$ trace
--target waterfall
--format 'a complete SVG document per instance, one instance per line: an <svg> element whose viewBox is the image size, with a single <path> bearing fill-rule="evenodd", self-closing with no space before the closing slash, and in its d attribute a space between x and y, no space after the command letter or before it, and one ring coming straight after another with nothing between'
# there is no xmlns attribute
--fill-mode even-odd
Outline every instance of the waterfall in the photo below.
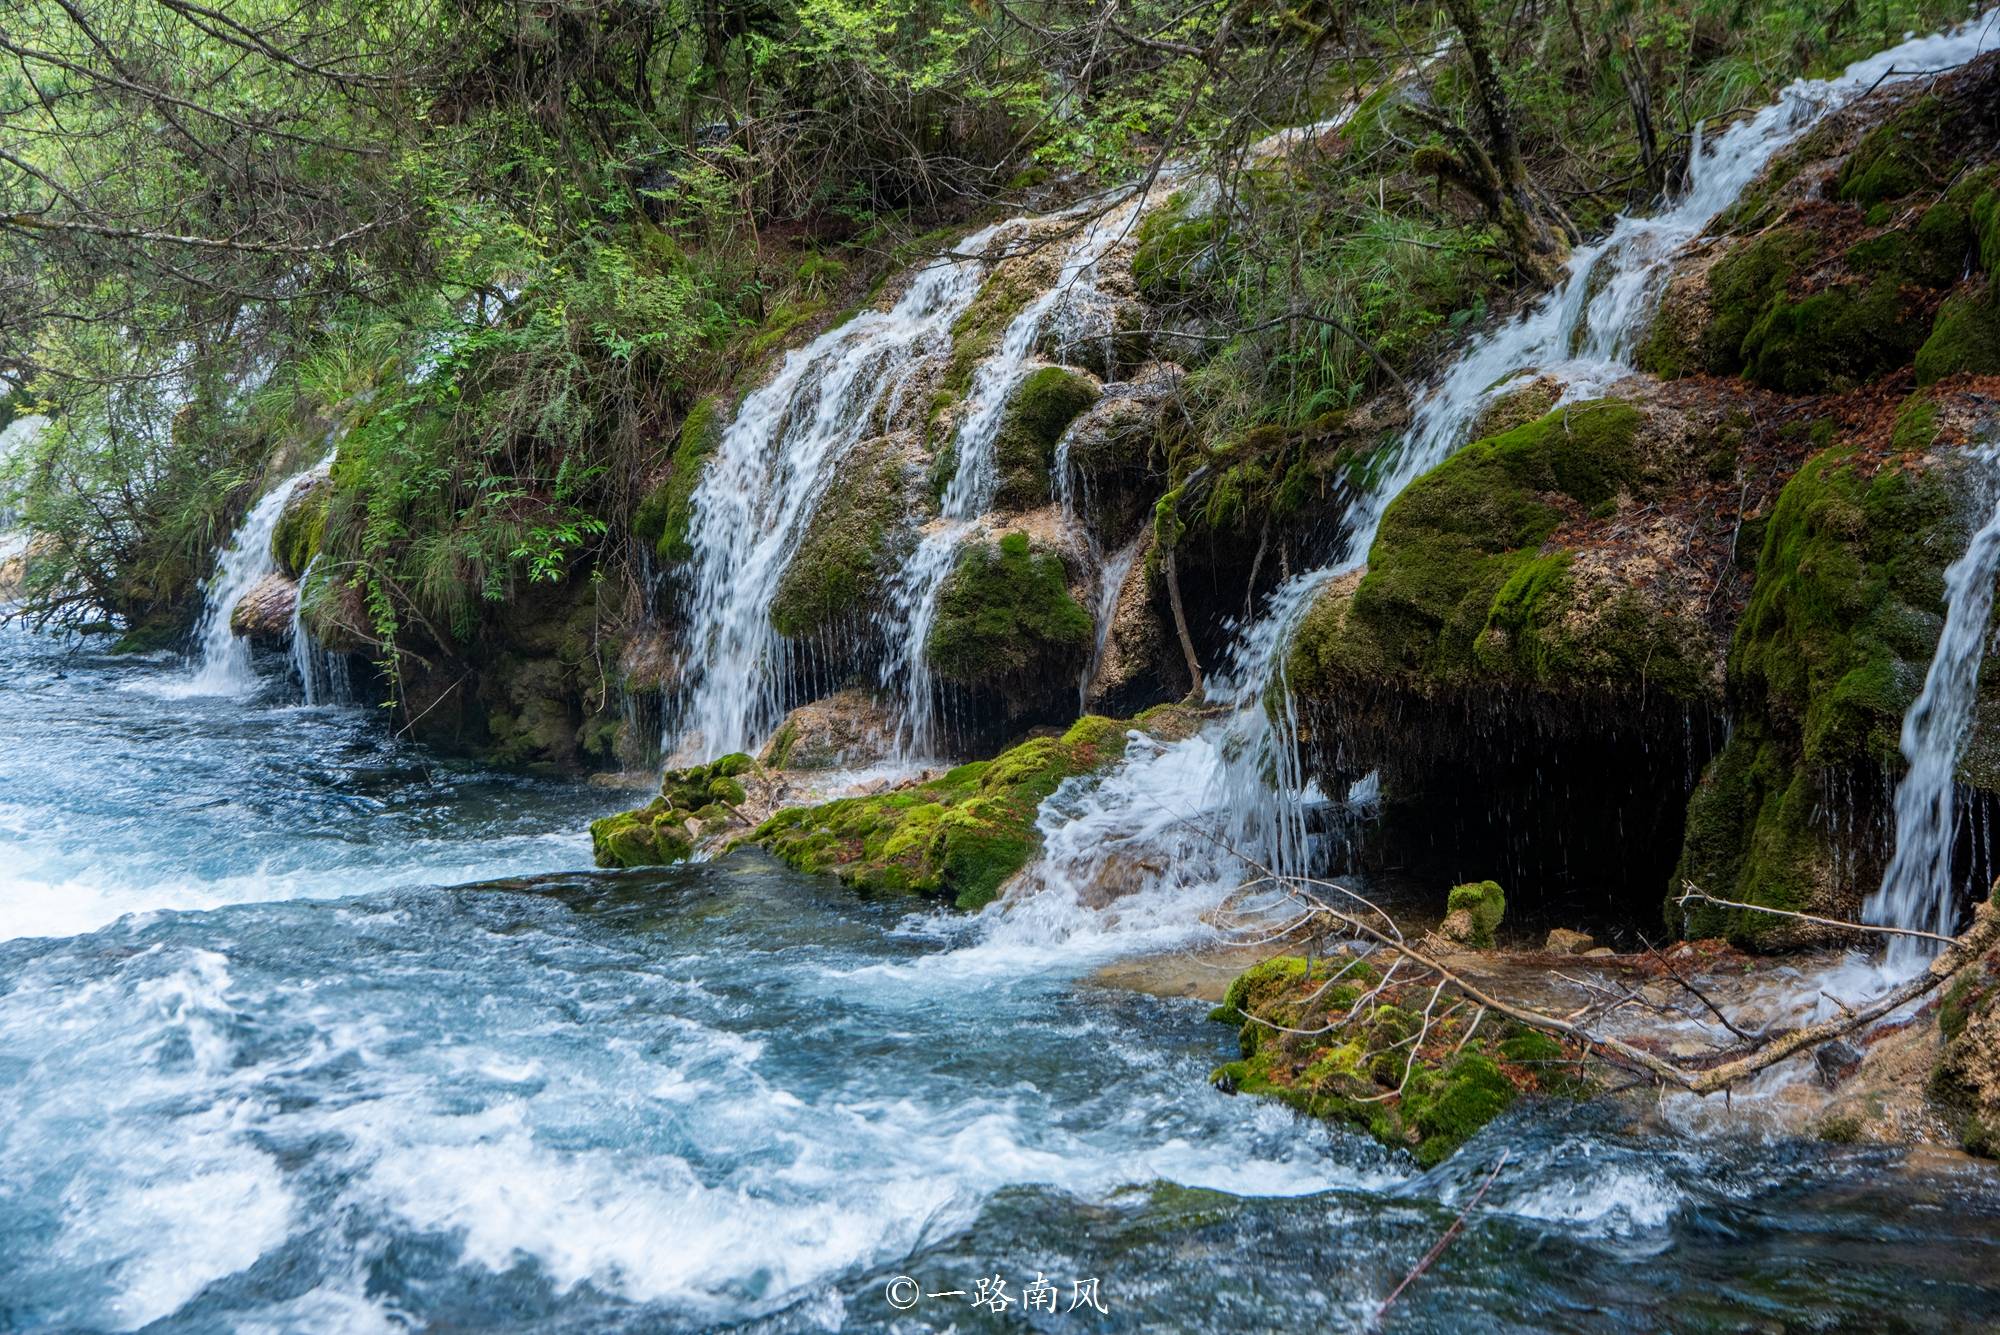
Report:
<svg viewBox="0 0 2000 1335"><path fill-rule="evenodd" d="M1961 556L1945 571L1946 619L1922 688L1903 719L1899 749L1909 766L1894 796L1894 850L1880 886L1864 907L1866 922L1948 935L1952 930L1957 888L1951 875L1956 828L1955 773L1960 750L1971 725L1981 667L1986 653L1996 577L2000 576L2000 478L1994 477L2000 446L1987 446L1972 453L1974 463L1984 474L1987 515ZM1893 972L1913 972L1935 953L1931 944L1914 938L1892 938L1885 961Z"/></svg>
<svg viewBox="0 0 2000 1335"><path fill-rule="evenodd" d="M1126 581L1144 544L1143 533L1113 555L1097 562L1097 596L1094 610L1095 630L1092 652L1079 681L1078 708L1080 714L1087 711L1090 690L1100 669L1118 604Z"/></svg>
<svg viewBox="0 0 2000 1335"><path fill-rule="evenodd" d="M303 613L307 591L321 556L315 552L300 575L290 623L289 635L292 669L300 684L304 704L310 707L325 704L345 704L353 700L347 656L330 652L322 647L304 622Z"/></svg>
<svg viewBox="0 0 2000 1335"><path fill-rule="evenodd" d="M880 671L881 683L899 696L897 753L911 762L927 757L939 740L935 735L936 693L925 650L935 620L940 592L956 565L959 550L993 504L998 481L995 450L1008 402L1019 383L1037 366L1035 347L1053 313L1066 312L1067 337L1076 338L1090 311L1104 306L1096 287L1097 266L1111 248L1132 232L1149 196L1137 193L1090 220L1065 255L1054 284L1031 301L1010 321L993 352L975 369L965 415L954 436L955 466L941 503L941 513L897 576L882 622L887 648Z"/></svg>
<svg viewBox="0 0 2000 1335"><path fill-rule="evenodd" d="M1772 105L1693 145L1685 191L1677 201L1651 217L1621 216L1603 239L1575 250L1563 280L1528 311L1472 341L1419 397L1410 430L1394 449L1377 485L1354 501L1345 519L1346 538L1333 563L1281 585L1264 612L1239 631L1227 668L1208 684L1208 701L1225 712L1192 739L1165 745L1135 736L1124 759L1086 795L1073 783L1050 798L1043 811L1044 856L1026 878L1022 892L1076 906L1094 897L1113 856L1171 901L1204 882L1207 905L1259 866L1280 874L1305 873L1313 863L1308 809L1324 800L1305 783L1295 743L1297 716L1282 671L1284 646L1318 590L1364 563L1386 509L1405 488L1461 447L1480 408L1530 374L1554 375L1564 383L1562 403L1594 395L1630 372L1629 355L1657 300L1670 260L1728 207L1779 152L1827 114L1880 84L1964 62L2000 42L1990 18L1905 43L1854 64L1836 79L1793 82ZM1027 916L1066 935L1074 925L1066 909L1035 906Z"/></svg>
<svg viewBox="0 0 2000 1335"><path fill-rule="evenodd" d="M886 400L892 417L901 384L922 357L947 350L952 324L976 296L986 267L978 258L1011 222L987 228L961 241L958 254L938 259L919 273L891 310L866 310L787 356L777 373L743 400L693 494L691 627L685 659L691 680L677 735L666 740L668 751L712 755L751 749L776 725L786 705L787 652L768 619L780 580L845 453L861 440Z"/></svg>
<svg viewBox="0 0 2000 1335"><path fill-rule="evenodd" d="M203 612L197 627L197 657L193 673L177 690L186 695L246 695L256 690L260 681L253 669L250 645L231 631L231 616L239 600L277 568L271 542L284 508L301 485L330 468L335 454L332 448L311 467L279 483L256 502L232 536L205 591Z"/></svg>

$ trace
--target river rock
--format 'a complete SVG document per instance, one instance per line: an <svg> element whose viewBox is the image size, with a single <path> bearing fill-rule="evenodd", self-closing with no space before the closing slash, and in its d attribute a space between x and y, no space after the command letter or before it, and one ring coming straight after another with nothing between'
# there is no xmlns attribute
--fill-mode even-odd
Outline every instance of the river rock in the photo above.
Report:
<svg viewBox="0 0 2000 1335"><path fill-rule="evenodd" d="M1544 948L1546 953L1567 956L1581 955L1594 949L1594 940L1589 934L1560 928L1549 931Z"/></svg>
<svg viewBox="0 0 2000 1335"><path fill-rule="evenodd" d="M275 571L262 579L239 600L232 611L230 624L233 635L254 640L281 641L289 638L292 618L298 595L296 582Z"/></svg>
<svg viewBox="0 0 2000 1335"><path fill-rule="evenodd" d="M895 725L889 709L870 691L851 687L793 710L772 736L760 758L762 764L773 769L804 770L856 769L878 764L889 758Z"/></svg>

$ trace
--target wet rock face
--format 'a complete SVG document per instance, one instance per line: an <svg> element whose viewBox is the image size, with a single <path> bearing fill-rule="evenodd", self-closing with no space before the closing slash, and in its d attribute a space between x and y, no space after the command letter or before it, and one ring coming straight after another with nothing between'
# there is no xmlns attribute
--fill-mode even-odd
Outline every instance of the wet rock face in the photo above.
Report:
<svg viewBox="0 0 2000 1335"><path fill-rule="evenodd" d="M240 599L231 613L230 624L232 633L239 637L272 644L282 644L289 640L292 619L298 596L298 587L294 580L279 572L274 572L257 583Z"/></svg>
<svg viewBox="0 0 2000 1335"><path fill-rule="evenodd" d="M1070 592L1068 574L1061 556L1035 545L1026 532L1013 532L994 543L973 543L962 550L957 567L939 592L937 615L924 650L943 681L1000 696L1018 717L1033 714L1039 705L1074 710L1076 685L1093 642L1093 619Z"/></svg>
<svg viewBox="0 0 2000 1335"><path fill-rule="evenodd" d="M2000 1159L2000 952L1994 952L1962 969L1946 988L1936 1016L1944 1046L1932 1074L1929 1092L1942 1106L1967 1151L1984 1157ZM2000 911L1991 901L1979 911L1990 915Z"/></svg>
<svg viewBox="0 0 2000 1335"><path fill-rule="evenodd" d="M768 768L801 771L864 768L888 760L893 748L895 720L890 708L870 690L850 688L792 710L766 745L759 761Z"/></svg>
<svg viewBox="0 0 2000 1335"><path fill-rule="evenodd" d="M1435 877L1498 872L1529 903L1552 885L1696 885L1732 899L1849 918L1880 881L1901 761L1896 736L1939 638L1943 570L1963 549L1981 493L1967 447L2000 437L2000 58L1989 56L1943 77L1883 91L1806 135L1676 267L1637 362L1649 373L1535 419L1549 388L1536 381L1494 402L1476 429L1488 434L1411 487L1387 512L1364 576L1330 585L1297 634L1288 663L1308 761L1327 792L1372 770L1381 774L1384 813L1369 854ZM1995 858L1983 831L2000 805L2000 677L1982 697L1960 768L1961 881L1984 885ZM1797 924L1711 907L1666 915L1673 929L1770 947L1809 939Z"/></svg>
<svg viewBox="0 0 2000 1335"><path fill-rule="evenodd" d="M823 496L777 588L770 614L773 627L789 640L865 635L872 613L916 543L916 525L931 509L924 464L912 433L896 433L860 443L848 454L827 493Z"/></svg>

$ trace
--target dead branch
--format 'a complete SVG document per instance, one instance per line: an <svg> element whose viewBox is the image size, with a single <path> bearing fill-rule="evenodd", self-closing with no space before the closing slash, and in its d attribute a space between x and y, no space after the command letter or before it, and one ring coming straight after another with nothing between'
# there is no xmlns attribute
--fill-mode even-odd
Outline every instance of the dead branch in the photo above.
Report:
<svg viewBox="0 0 2000 1335"><path fill-rule="evenodd" d="M1436 1261L1462 1230L1469 1215L1481 1202L1508 1161L1510 1151L1503 1149L1489 1174L1447 1231L1385 1299L1374 1315L1373 1324L1379 1324L1389 1308L1400 1295Z"/></svg>
<svg viewBox="0 0 2000 1335"><path fill-rule="evenodd" d="M1949 945L1955 944L1961 939L1921 930L1881 925L1860 924L1761 905L1718 898L1701 891L1690 882L1683 881L1683 894L1674 901L1683 907L1692 900L1728 907L1795 919L1842 930L1913 937Z"/></svg>

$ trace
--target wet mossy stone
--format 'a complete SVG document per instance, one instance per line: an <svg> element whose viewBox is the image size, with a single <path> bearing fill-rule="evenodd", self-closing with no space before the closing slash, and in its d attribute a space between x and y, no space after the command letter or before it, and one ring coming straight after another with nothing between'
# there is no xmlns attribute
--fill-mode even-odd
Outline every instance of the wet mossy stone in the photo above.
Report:
<svg viewBox="0 0 2000 1335"><path fill-rule="evenodd" d="M2000 293L1988 283L1975 290L1953 296L1941 305L1928 337L1915 355L1915 375L1918 385L1928 385L1955 373L2000 374Z"/></svg>
<svg viewBox="0 0 2000 1335"><path fill-rule="evenodd" d="M1601 400L1569 406L1468 447L1406 488L1386 512L1364 575L1350 597L1330 590L1301 623L1288 654L1288 680L1300 697L1332 699L1351 686L1373 689L1387 682L1429 696L1444 688L1486 683L1554 689L1655 689L1693 699L1708 692L1708 668L1688 636L1654 616L1634 594L1577 619L1569 552L1542 549L1568 512L1597 510L1648 487L1636 442L1643 415L1629 403Z"/></svg>
<svg viewBox="0 0 2000 1335"><path fill-rule="evenodd" d="M1695 936L1721 935L1747 946L1778 945L1789 939L1786 922L1766 914L1704 906L1684 915L1672 903L1686 880L1720 897L1777 908L1842 914L1855 906L1828 896L1859 894L1860 887L1837 884L1841 852L1824 819L1840 782L1872 782L1897 768L1900 722L1919 688L1940 632L1944 566L1963 549L1970 521L1955 467L1876 466L1841 445L1810 458L1781 492L1766 526L1750 599L1732 640L1728 671L1739 717L1727 743L1709 764L1689 802L1681 860L1668 887L1668 921ZM1897 427L1914 441L1924 430L1924 400L1909 402Z"/></svg>
<svg viewBox="0 0 2000 1335"><path fill-rule="evenodd" d="M1429 1167L1441 1163L1526 1092L1584 1098L1596 1089L1580 1058L1553 1037L1506 1021L1475 1025L1461 1007L1423 1017L1429 986L1398 984L1344 950L1316 959L1280 955L1240 974L1210 1018L1236 1027L1240 1058L1216 1068L1209 1080L1228 1093L1275 1098L1303 1114L1353 1125Z"/></svg>
<svg viewBox="0 0 2000 1335"><path fill-rule="evenodd" d="M1181 300L1198 291L1210 273L1216 271L1225 252L1226 226L1213 215L1191 215L1187 196L1176 193L1163 206L1146 214L1137 232L1138 243L1131 262L1131 273L1141 295L1150 301L1163 304Z"/></svg>
<svg viewBox="0 0 2000 1335"><path fill-rule="evenodd" d="M898 437L887 436L857 445L839 467L778 583L769 614L772 627L788 639L803 639L857 623L868 615L873 601L884 592L913 544L911 519L922 505L921 478L909 462Z"/></svg>
<svg viewBox="0 0 2000 1335"><path fill-rule="evenodd" d="M272 536L271 548L273 559L280 572L297 581L322 547L333 496L333 486L328 478L311 478L301 483L286 501Z"/></svg>
<svg viewBox="0 0 2000 1335"><path fill-rule="evenodd" d="M944 680L967 687L988 688L1013 698L1036 698L1054 689L1069 690L1087 655L1093 636L1093 619L1070 594L1063 561L1053 553L1035 550L1025 532L1005 534L997 544L969 544L940 591L936 616L925 649L932 668Z"/></svg>
<svg viewBox="0 0 2000 1335"><path fill-rule="evenodd" d="M1449 892L1446 906L1448 916L1463 912L1469 916L1471 927L1466 943L1480 949L1490 949L1495 943L1495 934L1504 916L1506 901L1502 887L1494 880L1455 885Z"/></svg>
<svg viewBox="0 0 2000 1335"><path fill-rule="evenodd" d="M999 477L995 503L1000 509L1029 510L1047 503L1053 495L1051 475L1058 442L1069 425L1098 399L1100 391L1091 379L1062 367L1052 366L1037 370L1023 379L1009 399L995 443L995 461Z"/></svg>
<svg viewBox="0 0 2000 1335"><path fill-rule="evenodd" d="M1088 715L1058 737L1035 738L988 761L960 766L935 779L895 791L777 812L747 837L802 872L836 875L846 885L871 893L920 895L944 899L965 910L977 910L995 898L1006 881L1025 867L1040 845L1035 818L1041 802L1067 778L1101 769L1124 753L1126 724Z"/></svg>
<svg viewBox="0 0 2000 1335"><path fill-rule="evenodd" d="M699 400L683 419L666 480L643 498L632 516L631 527L634 536L653 547L660 560L675 565L691 559L694 554L689 538L694 512L692 499L708 459L719 446L725 425L720 400L712 397Z"/></svg>
<svg viewBox="0 0 2000 1335"><path fill-rule="evenodd" d="M591 822L594 858L598 866L624 868L675 863L690 857L698 830L689 821L703 825L735 818L735 809L748 798L743 778L757 773L759 766L749 755L734 753L700 765L663 773L660 795L643 807Z"/></svg>

